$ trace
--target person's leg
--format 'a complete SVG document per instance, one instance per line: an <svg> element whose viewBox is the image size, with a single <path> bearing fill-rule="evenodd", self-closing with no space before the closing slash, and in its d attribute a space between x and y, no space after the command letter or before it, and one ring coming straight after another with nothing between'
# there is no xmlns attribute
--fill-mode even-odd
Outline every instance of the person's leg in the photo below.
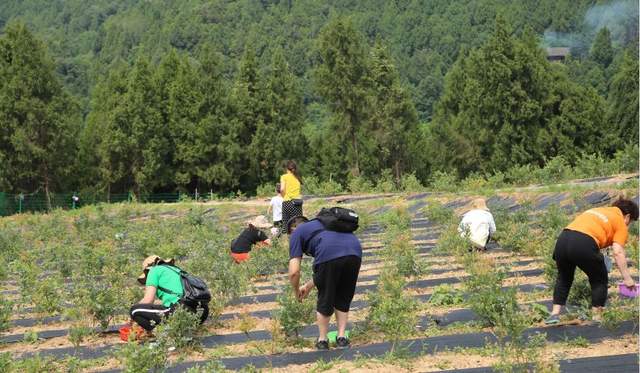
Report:
<svg viewBox="0 0 640 373"><path fill-rule="evenodd" d="M590 243L586 239L583 245L584 248L580 254L580 259L576 261L578 266L588 277L592 293L592 308L594 320L599 320L607 299L608 287L608 274L603 256L594 241Z"/></svg>
<svg viewBox="0 0 640 373"><path fill-rule="evenodd" d="M133 320L144 329L148 331L152 331L162 320L164 316L171 312L171 309L166 307L162 305L150 304L136 304L131 307L130 311L130 315Z"/></svg>
<svg viewBox="0 0 640 373"><path fill-rule="evenodd" d="M284 201L282 205L282 222L281 233L285 235L288 234L287 229L288 221L293 217L292 212L293 202L291 201Z"/></svg>
<svg viewBox="0 0 640 373"><path fill-rule="evenodd" d="M318 341L327 341L327 336L329 328L329 321L330 323L331 316L326 316L324 315L319 311L316 312L317 316L317 323L319 331Z"/></svg>
<svg viewBox="0 0 640 373"><path fill-rule="evenodd" d="M574 279L575 269L575 265L570 259L568 255L570 237L572 232L564 230L561 234L556 243L553 256L555 260L558 273L553 295L553 305L551 314L555 316L559 315L562 307L564 306Z"/></svg>
<svg viewBox="0 0 640 373"><path fill-rule="evenodd" d="M314 271L313 278L318 294L316 309L317 313L317 323L319 331L318 341L327 341L327 335L329 327L329 322L333 312L333 306L335 294L333 277L331 271L331 262L328 262L319 264L314 267Z"/></svg>
<svg viewBox="0 0 640 373"><path fill-rule="evenodd" d="M347 257L341 258L340 274L337 276L339 280L337 283L336 294L334 305L338 327L338 337L345 337L345 332L348 321L348 315L351 302L354 296L361 263L361 258L353 256L349 256Z"/></svg>
<svg viewBox="0 0 640 373"><path fill-rule="evenodd" d="M344 337L345 335L346 328L348 323L348 312L343 312L337 309L335 309L336 320L338 329L338 337Z"/></svg>

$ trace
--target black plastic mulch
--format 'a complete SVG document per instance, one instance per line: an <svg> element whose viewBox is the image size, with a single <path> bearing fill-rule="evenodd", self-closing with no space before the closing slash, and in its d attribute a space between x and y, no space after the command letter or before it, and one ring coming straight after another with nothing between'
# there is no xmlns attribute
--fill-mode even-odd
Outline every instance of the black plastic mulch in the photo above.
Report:
<svg viewBox="0 0 640 373"><path fill-rule="evenodd" d="M603 372L610 373L635 373L639 372L638 354L626 354L622 355L617 355L581 358L560 360L560 371L564 373L599 373ZM444 373L494 373L496 371L490 367L474 368L440 371Z"/></svg>
<svg viewBox="0 0 640 373"><path fill-rule="evenodd" d="M337 359L346 360L352 360L356 358L379 357L391 350L391 343L385 342L344 350L315 351L277 355L240 357L221 359L220 362L228 369L235 370L250 365L256 368L281 367L292 365L310 364L322 359L326 361ZM428 354L444 350L456 348L478 348L497 341L493 334L486 332L455 335L423 338L403 341L397 346L412 354ZM598 342L606 338L617 337L638 332L637 324L629 321L623 323L616 329L611 331L595 326L563 326L527 329L524 334L528 337L545 332L547 341L556 342L581 337L590 342ZM207 362L185 362L169 368L166 372L182 372L192 367L205 365Z"/></svg>

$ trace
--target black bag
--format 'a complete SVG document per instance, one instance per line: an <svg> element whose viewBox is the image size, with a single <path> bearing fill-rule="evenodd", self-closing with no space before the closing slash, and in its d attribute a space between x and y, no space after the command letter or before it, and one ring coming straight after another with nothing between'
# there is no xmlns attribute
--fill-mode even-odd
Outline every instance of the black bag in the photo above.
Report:
<svg viewBox="0 0 640 373"><path fill-rule="evenodd" d="M320 212L317 214L315 219L321 222L324 229L320 229L312 233L307 239L307 244L302 246L302 250L304 254L311 256L308 246L308 243L320 233L326 230L344 233L352 233L358 229L359 218L356 212L349 209L338 207L334 207L330 208L322 208Z"/></svg>
<svg viewBox="0 0 640 373"><path fill-rule="evenodd" d="M191 308L203 307L207 306L211 299L211 294L205 282L199 278L186 272L177 267L168 267L180 275L183 288L183 295L179 302ZM163 291L172 294L177 295L176 293L167 289L162 287L157 287ZM173 269L177 269L177 272Z"/></svg>
<svg viewBox="0 0 640 373"><path fill-rule="evenodd" d="M301 199L292 199L293 205L297 207L301 207L303 204L303 200Z"/></svg>
<svg viewBox="0 0 640 373"><path fill-rule="evenodd" d="M345 233L352 233L358 229L359 218L357 213L353 210L339 207L333 207L331 208L322 208L316 217L324 226L326 230L327 230Z"/></svg>

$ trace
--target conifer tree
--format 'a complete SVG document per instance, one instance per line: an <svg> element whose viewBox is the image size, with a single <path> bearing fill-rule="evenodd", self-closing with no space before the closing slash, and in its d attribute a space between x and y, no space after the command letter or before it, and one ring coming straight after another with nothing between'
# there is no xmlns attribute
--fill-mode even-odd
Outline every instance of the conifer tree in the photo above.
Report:
<svg viewBox="0 0 640 373"><path fill-rule="evenodd" d="M257 184L257 177L251 173L252 168L249 150L256 130L264 120L264 115L265 95L263 82L260 75L258 64L254 49L251 46L247 45L239 67L233 92L233 103L235 110L235 115L237 130L237 140L239 145L243 150L243 156L235 171L237 177L239 177L240 185L243 190L252 190Z"/></svg>
<svg viewBox="0 0 640 373"><path fill-rule="evenodd" d="M56 76L53 62L46 52L44 47L23 24L15 23L6 27L4 36L0 40L0 124L0 159L2 163L0 174L0 184L4 190L32 192L40 188L46 194L49 209L51 205L50 194L54 189L69 185L66 181L72 173L77 153L77 137L80 127L79 106L63 88Z"/></svg>
<svg viewBox="0 0 640 373"><path fill-rule="evenodd" d="M418 122L417 113L408 93L401 84L398 72L392 61L388 51L378 42L371 52L371 76L374 99L372 107L373 111L371 117L371 128L375 136L378 159L378 170L391 169L397 185L402 175L405 171L413 169L412 160L414 154L416 142L419 136L417 128Z"/></svg>
<svg viewBox="0 0 640 373"><path fill-rule="evenodd" d="M239 121L234 117L232 97L230 98L230 91L223 78L221 56L209 45L205 45L201 50L198 57L200 64L199 72L200 82L196 87L201 92L202 100L199 106L200 119L195 131L193 150L196 161L196 172L199 179L205 182L216 191L230 191L240 186L240 168L246 152L242 147L239 138Z"/></svg>
<svg viewBox="0 0 640 373"><path fill-rule="evenodd" d="M611 41L611 33L607 27L604 27L598 31L595 38L590 51L590 55L591 59L600 64L603 68L607 68L612 61L613 60L614 52Z"/></svg>
<svg viewBox="0 0 640 373"><path fill-rule="evenodd" d="M119 192L126 191L132 184L132 176L130 170L132 146L129 125L125 119L123 104L128 89L127 78L129 67L123 63L119 63L96 85L91 102L91 110L81 137L81 157L90 165L94 165L95 169L96 180L88 184L106 190L107 196L115 189Z"/></svg>
<svg viewBox="0 0 640 373"><path fill-rule="evenodd" d="M269 73L266 78L264 118L259 122L252 140L251 149L252 172L258 175L259 183L275 182L282 171L282 162L287 159L302 159L306 150L306 141L302 131L304 123L305 112L301 94L295 77L290 71L281 49L277 49L273 55Z"/></svg>
<svg viewBox="0 0 640 373"><path fill-rule="evenodd" d="M336 18L324 27L320 34L317 47L319 54L320 63L315 72L315 83L318 93L322 96L333 112L332 131L338 138L339 144L347 144L346 151L349 166L354 177L361 174L362 143L367 134L366 127L370 104L370 85L368 77L368 56L366 46L361 35L356 31L350 20L342 18Z"/></svg>
<svg viewBox="0 0 640 373"><path fill-rule="evenodd" d="M157 187L169 185L172 173L169 161L170 148L168 126L163 120L161 111L159 107L159 96L153 78L153 73L146 58L141 57L136 62L128 77L128 85L127 92L124 97L124 115L130 129L131 145L131 172L133 176L134 190L138 195L143 192L151 192Z"/></svg>
<svg viewBox="0 0 640 373"><path fill-rule="evenodd" d="M608 98L609 108L607 115L606 125L608 128L609 137L607 143L611 145L610 152L614 153L617 147L621 147L629 143L638 144L638 135L639 131L638 116L639 97L638 92L639 88L638 71L639 67L636 48L631 48L625 52L623 60L614 76L611 84Z"/></svg>

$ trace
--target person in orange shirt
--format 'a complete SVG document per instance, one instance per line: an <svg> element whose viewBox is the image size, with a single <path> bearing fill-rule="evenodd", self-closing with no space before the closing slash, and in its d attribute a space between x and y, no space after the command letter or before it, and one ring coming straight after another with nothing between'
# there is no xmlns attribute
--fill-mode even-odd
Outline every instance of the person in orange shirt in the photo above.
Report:
<svg viewBox="0 0 640 373"><path fill-rule="evenodd" d="M631 289L635 287L635 283L628 271L624 247L628 237L628 226L633 221L637 221L639 213L637 204L631 200L619 199L610 207L594 208L586 211L574 219L562 232L558 238L553 254L553 258L556 262L558 273L553 296L553 306L551 314L545 323L549 325L558 323L561 309L566 302L574 277L576 266L584 271L588 277L592 293L592 316L594 321L599 321L607 298L608 274L601 250L609 247L613 248L614 257L619 270L622 275L625 286Z"/></svg>

